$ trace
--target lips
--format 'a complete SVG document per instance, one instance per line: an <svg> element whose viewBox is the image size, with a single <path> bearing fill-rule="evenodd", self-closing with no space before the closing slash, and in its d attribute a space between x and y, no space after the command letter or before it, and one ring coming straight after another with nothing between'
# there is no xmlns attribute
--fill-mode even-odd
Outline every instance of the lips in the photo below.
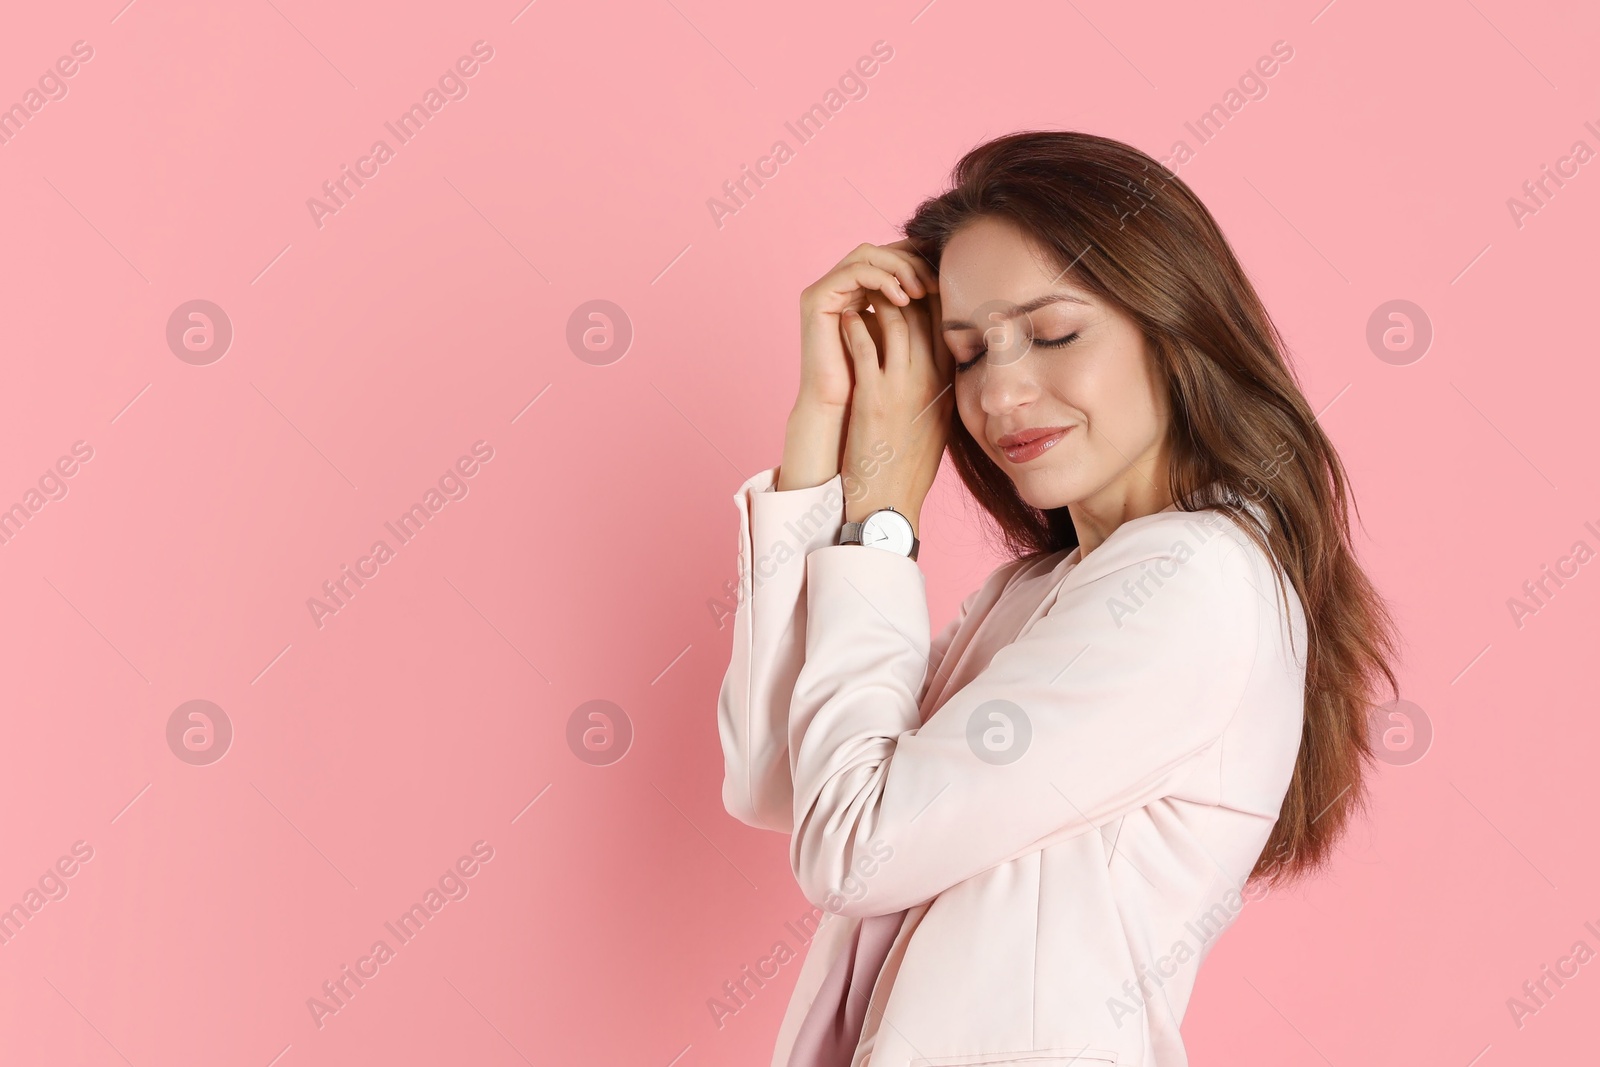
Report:
<svg viewBox="0 0 1600 1067"><path fill-rule="evenodd" d="M1024 464L1033 460L1058 444L1072 427L1036 428L1006 435L999 439L1002 451L1008 461L1016 465Z"/></svg>
<svg viewBox="0 0 1600 1067"><path fill-rule="evenodd" d="M1012 449L1031 442L1040 438L1047 437L1062 432L1070 428L1063 426L1037 427L1013 433L1006 434L997 439L996 444L1003 449Z"/></svg>

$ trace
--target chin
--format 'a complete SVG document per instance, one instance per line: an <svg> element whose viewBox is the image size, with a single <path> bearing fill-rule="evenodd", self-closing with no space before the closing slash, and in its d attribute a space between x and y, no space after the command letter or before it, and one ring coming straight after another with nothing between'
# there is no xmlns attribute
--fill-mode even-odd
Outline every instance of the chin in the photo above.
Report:
<svg viewBox="0 0 1600 1067"><path fill-rule="evenodd" d="M1026 476L1020 479L1014 477L1013 482L1022 500L1030 506L1040 510L1051 510L1066 506L1082 498L1084 494L1072 478L1064 473L1045 470L1029 471Z"/></svg>

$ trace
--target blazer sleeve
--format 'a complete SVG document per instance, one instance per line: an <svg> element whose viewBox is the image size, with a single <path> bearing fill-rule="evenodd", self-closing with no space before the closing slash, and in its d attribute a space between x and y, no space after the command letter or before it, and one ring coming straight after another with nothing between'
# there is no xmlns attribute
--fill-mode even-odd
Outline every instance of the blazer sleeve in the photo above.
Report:
<svg viewBox="0 0 1600 1067"><path fill-rule="evenodd" d="M718 709L719 736L726 766L721 796L726 810L747 825L789 833L792 829L792 787L788 750L787 721L795 678L804 659L807 605L803 595L808 552L836 543L843 524L844 500L841 475L815 487L776 491L777 466L756 473L740 485L733 498L739 514L738 574L739 584L730 661L721 684Z"/></svg>
<svg viewBox="0 0 1600 1067"><path fill-rule="evenodd" d="M921 725L917 701L930 647L924 578L915 561L890 553L834 544L808 556L806 658L795 683L789 723L794 813L790 863L806 899L851 916L889 914L920 903L993 866L1026 853L1043 838L1088 830L1166 796L1222 734L1243 696L1255 662L1261 610L1258 564L1231 536L1217 536L1191 550L1164 516L1099 547L1109 558L1076 564L1098 573L1063 581L1049 609Z"/></svg>
<svg viewBox="0 0 1600 1067"><path fill-rule="evenodd" d="M815 550L836 545L845 516L841 476L813 488L775 491L777 466L747 478L733 497L739 516L739 594L735 613L732 654L719 693L718 724L725 769L722 794L725 809L745 824L790 834L794 815L788 723L795 681L806 655L806 557ZM964 600L959 613L933 640L917 695L919 701L980 589Z"/></svg>

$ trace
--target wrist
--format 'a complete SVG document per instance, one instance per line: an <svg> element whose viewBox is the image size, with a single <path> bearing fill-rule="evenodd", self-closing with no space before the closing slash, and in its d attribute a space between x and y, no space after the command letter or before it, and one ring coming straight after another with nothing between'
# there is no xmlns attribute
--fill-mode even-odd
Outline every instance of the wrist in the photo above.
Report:
<svg viewBox="0 0 1600 1067"><path fill-rule="evenodd" d="M839 474L846 415L845 409L798 400L787 419L783 454L775 488L780 491L820 486Z"/></svg>
<svg viewBox="0 0 1600 1067"><path fill-rule="evenodd" d="M795 401L788 417L790 423L829 425L837 422L842 429L848 413L848 404L835 404L802 396Z"/></svg>

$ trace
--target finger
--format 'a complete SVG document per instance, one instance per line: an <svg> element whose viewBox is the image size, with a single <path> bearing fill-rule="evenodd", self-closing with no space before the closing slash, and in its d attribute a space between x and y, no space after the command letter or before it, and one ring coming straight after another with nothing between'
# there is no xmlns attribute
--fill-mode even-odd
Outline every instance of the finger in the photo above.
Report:
<svg viewBox="0 0 1600 1067"><path fill-rule="evenodd" d="M841 301L838 310L849 309L861 311L877 297L877 303L907 304L911 299L897 276L881 267L862 262L846 265L838 273L830 288Z"/></svg>
<svg viewBox="0 0 1600 1067"><path fill-rule="evenodd" d="M884 350L882 328L882 320L879 312L872 310L859 312L860 318L866 328L874 346L875 351L879 354L881 364L881 357Z"/></svg>
<svg viewBox="0 0 1600 1067"><path fill-rule="evenodd" d="M901 250L907 257L923 282L925 293L935 292L938 288L938 272L931 261L918 246L918 242L909 237L885 247Z"/></svg>
<svg viewBox="0 0 1600 1067"><path fill-rule="evenodd" d="M855 383L851 399L870 387L870 383L878 377L881 370L876 346L860 314L852 310L847 310L841 316L841 331L846 347L850 354L855 374Z"/></svg>
<svg viewBox="0 0 1600 1067"><path fill-rule="evenodd" d="M917 270L913 255L905 250L887 246L861 244L840 262L840 267L858 264L870 265L893 275L902 287L917 298L926 294L924 279Z"/></svg>
<svg viewBox="0 0 1600 1067"><path fill-rule="evenodd" d="M942 327L942 306L939 295L935 293L928 298L929 327L931 343L930 350L935 364L941 375L948 379L953 379L955 369L953 356L946 344Z"/></svg>
<svg viewBox="0 0 1600 1067"><path fill-rule="evenodd" d="M919 298L927 295L930 283L936 283L935 275L920 258L913 248L903 247L904 241L895 245L874 246L867 260L894 273L911 295Z"/></svg>
<svg viewBox="0 0 1600 1067"><path fill-rule="evenodd" d="M930 302L933 298L933 293L927 298L917 301L903 311L907 321L910 357L913 366L926 366L930 373L937 367L936 355L933 351L930 327Z"/></svg>
<svg viewBox="0 0 1600 1067"><path fill-rule="evenodd" d="M894 305L887 305L878 311L880 329L884 339L883 352L883 368L886 374L903 374L911 365L913 357L910 340L910 326L907 316L908 311L915 311L916 304L911 304L906 311Z"/></svg>
<svg viewBox="0 0 1600 1067"><path fill-rule="evenodd" d="M913 418L913 423L930 413L936 423L944 423L953 402L953 396L947 397L953 388L953 374L943 372L933 347L931 324L936 294L930 294L929 298L916 302L904 312L908 327L910 355L907 366L907 375L903 387L908 395L931 395L931 398ZM894 382L890 387L900 392Z"/></svg>

